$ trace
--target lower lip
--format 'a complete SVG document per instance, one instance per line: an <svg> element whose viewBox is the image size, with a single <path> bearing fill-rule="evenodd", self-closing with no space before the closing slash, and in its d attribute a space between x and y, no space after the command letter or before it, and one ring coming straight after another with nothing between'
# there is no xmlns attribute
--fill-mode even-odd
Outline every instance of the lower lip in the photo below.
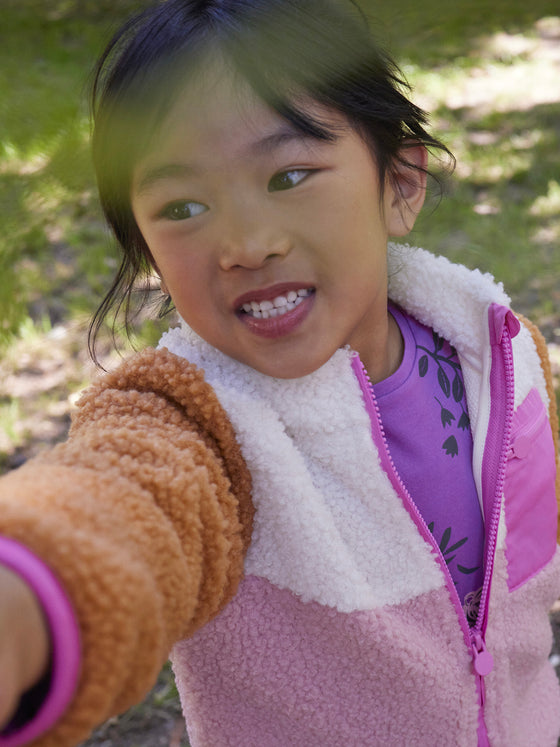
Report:
<svg viewBox="0 0 560 747"><path fill-rule="evenodd" d="M292 310L287 312L280 316L263 319L256 318L249 314L239 312L238 317L243 324L253 333L262 337L272 339L282 337L293 333L304 321L312 309L315 299L315 292L308 296L297 306Z"/></svg>

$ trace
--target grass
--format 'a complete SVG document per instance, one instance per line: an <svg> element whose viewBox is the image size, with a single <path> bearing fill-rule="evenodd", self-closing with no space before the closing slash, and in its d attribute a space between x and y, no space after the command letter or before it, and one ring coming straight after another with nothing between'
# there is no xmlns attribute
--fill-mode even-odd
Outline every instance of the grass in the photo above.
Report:
<svg viewBox="0 0 560 747"><path fill-rule="evenodd" d="M436 250L470 266L477 266L503 280L508 290L523 307L522 311L541 317L547 313L547 303L559 301L557 279L560 275L560 254L556 250L560 236L557 177L560 167L560 154L555 145L559 136L560 105L539 105L526 112L512 112L481 114L475 119L469 120L465 113L442 105L436 115L448 123L448 139L458 158L457 176L450 187L450 193L442 202L434 216L424 216L418 227L420 239ZM459 126L464 134L458 135Z"/></svg>
<svg viewBox="0 0 560 747"><path fill-rule="evenodd" d="M401 49L401 59L417 99L432 115L433 126L457 157L457 172L435 214L424 213L412 239L467 265L480 267L500 278L524 312L542 319L560 299L556 280L560 275L560 254L557 249L560 232L557 192L560 155L557 145L560 134L560 98L557 81L560 58L552 66L550 52L560 36L557 4L549 2L522 3L479 2L449 4L437 23L439 3L418 6L405 2L397 3L401 26L390 25L395 46ZM557 334L550 327L549 338Z"/></svg>
<svg viewBox="0 0 560 747"><path fill-rule="evenodd" d="M72 1L6 0L0 32L0 153L0 223L3 227L0 244L0 344L8 344L26 319L47 315L54 324L92 311L104 293L117 261L110 244L95 197L93 171L89 151L89 115L86 100L87 83L95 57L99 54L111 28L141 3L124 0L113 2Z"/></svg>

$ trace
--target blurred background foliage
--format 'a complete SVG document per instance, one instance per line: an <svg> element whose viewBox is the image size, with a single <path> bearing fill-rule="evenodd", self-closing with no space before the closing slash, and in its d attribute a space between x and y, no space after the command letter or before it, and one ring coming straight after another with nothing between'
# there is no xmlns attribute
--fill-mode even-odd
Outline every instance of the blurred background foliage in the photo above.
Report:
<svg viewBox="0 0 560 747"><path fill-rule="evenodd" d="M31 318L49 326L94 310L107 285L107 280L116 265L95 199L93 175L89 151L89 119L87 89L93 63L114 26L141 3L119 0L110 3L85 0L3 0L0 4L0 263L0 344L8 342L24 321Z"/></svg>
<svg viewBox="0 0 560 747"><path fill-rule="evenodd" d="M559 304L558 290L551 281L560 275L559 227L560 193L560 18L557 0L512 1L462 0L450 4L442 0L377 2L370 0L364 4L382 43L392 50L414 86L416 99L432 113L433 126L457 156L459 168L435 214L429 208L410 240L496 274L527 311L542 317L553 313ZM94 309L117 262L97 209L88 145L87 85L93 63L110 33L124 17L148 3L139 0L0 0L0 343L6 343L28 318L52 325Z"/></svg>
<svg viewBox="0 0 560 747"><path fill-rule="evenodd" d="M457 169L441 202L435 192L409 241L497 275L512 296L515 307L539 323L556 355L560 338L560 10L557 0L457 0L452 3L442 0L366 0L363 5L382 44L393 52L414 89L413 98L432 113L432 127L457 156ZM106 291L117 264L117 253L105 228L97 203L88 143L90 130L87 94L93 63L114 29L132 12L148 4L143 0L0 0L0 379L0 431L20 432L19 444L26 442L20 422L25 420L27 404L39 392L44 415L49 395L44 354L58 349L78 364L65 381L62 370L55 388L59 399L80 388L92 376L85 351L87 320ZM149 321L139 328L140 344L157 339L159 325ZM107 361L112 343L108 334L103 343ZM65 368L61 357L52 369Z"/></svg>
<svg viewBox="0 0 560 747"><path fill-rule="evenodd" d="M446 195L435 213L425 210L411 240L468 265L488 271L504 282L516 308L536 319L550 342L560 341L560 59L560 4L546 0L532 3L477 0L452 3L430 2L419 4L398 1L391 3L369 4L384 20L384 36L414 87L415 99L432 115L432 124L457 158L457 168Z"/></svg>

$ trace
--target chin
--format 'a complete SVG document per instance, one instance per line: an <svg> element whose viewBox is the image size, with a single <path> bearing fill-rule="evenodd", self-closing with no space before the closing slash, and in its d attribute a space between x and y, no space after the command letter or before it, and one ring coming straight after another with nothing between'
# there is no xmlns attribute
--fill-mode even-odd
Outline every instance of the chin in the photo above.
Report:
<svg viewBox="0 0 560 747"><path fill-rule="evenodd" d="M309 375L313 373L326 363L329 358L322 359L318 361L303 360L299 360L295 362L289 361L285 363L275 360L271 357L271 361L264 361L262 364L254 362L247 364L262 374L273 378L289 380L301 378Z"/></svg>

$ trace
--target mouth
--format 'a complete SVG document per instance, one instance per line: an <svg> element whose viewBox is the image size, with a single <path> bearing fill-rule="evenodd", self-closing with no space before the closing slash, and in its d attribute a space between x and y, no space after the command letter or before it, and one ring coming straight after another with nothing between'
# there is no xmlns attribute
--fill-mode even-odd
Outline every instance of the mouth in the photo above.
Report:
<svg viewBox="0 0 560 747"><path fill-rule="evenodd" d="M251 300L247 300L238 306L237 313L240 315L246 315L256 319L270 319L280 317L296 309L304 300L315 292L313 287L302 287L295 289L285 290L282 292L277 292L271 296L273 297L258 301L256 297Z"/></svg>
<svg viewBox="0 0 560 747"><path fill-rule="evenodd" d="M274 339L289 336L296 332L301 326L310 313L314 305L316 292L315 288L304 283L294 282L290 283L280 283L264 289L249 292L239 297L235 303L236 316L250 332L262 338Z"/></svg>

